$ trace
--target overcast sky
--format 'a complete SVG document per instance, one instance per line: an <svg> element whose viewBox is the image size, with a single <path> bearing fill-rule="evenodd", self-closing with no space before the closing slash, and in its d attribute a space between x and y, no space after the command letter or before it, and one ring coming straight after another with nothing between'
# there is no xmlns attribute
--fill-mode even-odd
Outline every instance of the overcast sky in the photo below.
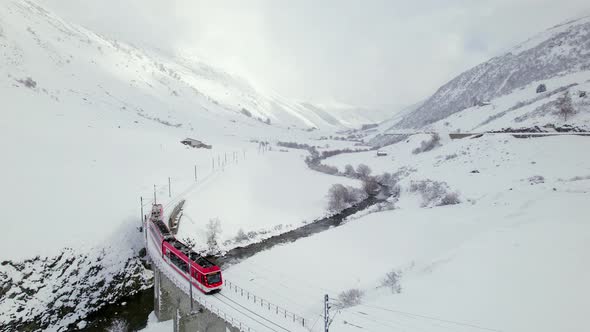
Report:
<svg viewBox="0 0 590 332"><path fill-rule="evenodd" d="M319 102L339 102L369 106L411 104L429 96L441 85L463 71L502 52L543 30L570 18L590 14L590 2L586 0L412 0L250 0L244 1L206 0L38 0L63 17L110 37L137 44L149 44L169 51L180 50L197 54L207 61L242 76L261 87L272 89L288 97Z"/></svg>

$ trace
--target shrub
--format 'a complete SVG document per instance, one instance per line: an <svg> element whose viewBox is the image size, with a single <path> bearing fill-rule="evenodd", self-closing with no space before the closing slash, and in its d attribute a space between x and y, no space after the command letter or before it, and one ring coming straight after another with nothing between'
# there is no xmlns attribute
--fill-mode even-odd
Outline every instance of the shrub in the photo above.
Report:
<svg viewBox="0 0 590 332"><path fill-rule="evenodd" d="M393 200L395 201L388 201L377 203L378 204L374 205L374 209L373 212L380 212L393 210L396 208L395 205L397 201L398 200Z"/></svg>
<svg viewBox="0 0 590 332"><path fill-rule="evenodd" d="M308 163L309 167L317 171L328 174L333 175L338 173L338 168L334 166L332 166L316 163Z"/></svg>
<svg viewBox="0 0 590 332"><path fill-rule="evenodd" d="M345 199L346 203L351 204L351 205L359 202L367 198L368 196L366 192L362 189L352 187L350 186L345 187L347 188L348 194Z"/></svg>
<svg viewBox="0 0 590 332"><path fill-rule="evenodd" d="M380 188L380 187L377 181L373 178L366 178L363 182L362 189L369 195L373 195L377 194Z"/></svg>
<svg viewBox="0 0 590 332"><path fill-rule="evenodd" d="M243 242L248 240L249 238L247 234L245 233L243 229L239 229L239 230L237 233L237 234L234 239L236 243L237 242Z"/></svg>
<svg viewBox="0 0 590 332"><path fill-rule="evenodd" d="M451 192L446 182L441 182L429 180L424 180L422 181L412 181L410 188L410 192L417 192L421 194L422 198L422 207L440 206L457 204L460 203L458 192Z"/></svg>
<svg viewBox="0 0 590 332"><path fill-rule="evenodd" d="M342 210L356 203L361 201L367 197L367 194L363 190L356 188L350 187L346 187L341 184L335 184L328 190L328 209L332 211L337 212Z"/></svg>
<svg viewBox="0 0 590 332"><path fill-rule="evenodd" d="M252 113L248 110L246 108L242 108L241 111L242 114L248 117L252 117Z"/></svg>
<svg viewBox="0 0 590 332"><path fill-rule="evenodd" d="M32 79L31 77L27 77L26 79L17 80L17 82L18 82L25 85L25 87L34 89L37 86L37 82Z"/></svg>
<svg viewBox="0 0 590 332"><path fill-rule="evenodd" d="M441 199L439 204L437 205L439 206L452 205L458 204L461 202L459 198L459 194L456 192L447 192Z"/></svg>
<svg viewBox="0 0 590 332"><path fill-rule="evenodd" d="M528 180L532 186L532 184L538 184L543 183L545 182L545 178L543 176L539 175L534 175L536 176L529 177Z"/></svg>
<svg viewBox="0 0 590 332"><path fill-rule="evenodd" d="M110 332L124 332L128 330L128 324L122 319L116 319L111 325L111 326L107 328L107 331Z"/></svg>
<svg viewBox="0 0 590 332"><path fill-rule="evenodd" d="M359 164L356 171L359 177L362 178L366 178L370 175L372 171L369 166L368 166L364 164Z"/></svg>
<svg viewBox="0 0 590 332"><path fill-rule="evenodd" d="M393 174L386 172L381 175L375 177L375 179L380 185L385 188L381 188L384 194L391 196L399 196L401 189L398 183L400 179L400 173Z"/></svg>
<svg viewBox="0 0 590 332"><path fill-rule="evenodd" d="M347 176L351 177L355 177L357 175L355 171L353 166L349 164L347 164L344 169L344 174Z"/></svg>
<svg viewBox="0 0 590 332"><path fill-rule="evenodd" d="M445 160L449 160L457 158L459 156L455 153L448 155L445 156Z"/></svg>
<svg viewBox="0 0 590 332"><path fill-rule="evenodd" d="M337 300L338 298L338 307L341 308L347 308L355 306L361 304L362 300L363 295L364 297L364 292L358 289L349 289L351 290L344 291L339 294Z"/></svg>
<svg viewBox="0 0 590 332"><path fill-rule="evenodd" d="M436 133L434 134L433 134L429 140L422 141L420 147L417 148L412 151L413 154L416 154L430 151L437 147L438 146L440 146L440 135Z"/></svg>
<svg viewBox="0 0 590 332"><path fill-rule="evenodd" d="M390 288L393 294L394 293L400 293L401 291L400 279L401 277L401 272L394 270L387 273L381 283L381 286Z"/></svg>

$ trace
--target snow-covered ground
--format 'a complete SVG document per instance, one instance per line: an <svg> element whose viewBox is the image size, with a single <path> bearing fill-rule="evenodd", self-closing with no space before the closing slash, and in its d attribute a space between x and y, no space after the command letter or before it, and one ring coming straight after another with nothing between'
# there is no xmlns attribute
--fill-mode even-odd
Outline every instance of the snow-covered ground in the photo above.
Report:
<svg viewBox="0 0 590 332"><path fill-rule="evenodd" d="M148 325L143 329L139 331L146 332L153 332L168 331L172 331L174 327L173 324L173 320L171 320L163 322L159 322L157 318L154 313L155 312L152 312L149 317L148 321Z"/></svg>
<svg viewBox="0 0 590 332"><path fill-rule="evenodd" d="M323 293L335 298L341 292L355 287L365 292L362 304L338 312L332 326L334 330L355 330L359 327L373 331L474 331L486 328L501 331L583 331L590 290L587 282L590 270L584 262L590 260L590 231L588 199L590 195L590 158L581 153L588 144L588 138L575 136L517 139L507 135L490 135L477 139L443 141L443 146L415 156L411 152L420 141L419 137L389 147L390 157L373 158L372 153L343 155L327 159L324 163L337 165L366 163L376 170L393 172L406 165L416 169L401 181L401 194L397 209L353 218L345 225L259 254L229 268L225 273L226 278L318 322L313 330L321 330ZM446 180L452 190L460 191L461 204L421 209L419 195L408 191L410 180ZM401 293L395 295L388 287L379 287L387 272L396 270L401 273ZM447 160L443 157L454 151L457 156Z"/></svg>
<svg viewBox="0 0 590 332"><path fill-rule="evenodd" d="M237 245L241 245L298 227L305 223L310 222L327 214L327 205L326 194L333 183L342 183L346 185L360 186L359 181L339 178L310 170L302 160L308 155L307 151L291 149L287 152L281 152L276 148L262 154L256 153L237 163L232 163L224 172L218 172L211 178L184 196L187 200L180 223L178 238L182 239L189 238L193 240L198 250L206 248L207 226L209 220L217 218L221 223L221 233L217 240L222 250L228 250ZM239 231L253 232L248 240L244 239L240 242L223 245L223 242L234 239Z"/></svg>

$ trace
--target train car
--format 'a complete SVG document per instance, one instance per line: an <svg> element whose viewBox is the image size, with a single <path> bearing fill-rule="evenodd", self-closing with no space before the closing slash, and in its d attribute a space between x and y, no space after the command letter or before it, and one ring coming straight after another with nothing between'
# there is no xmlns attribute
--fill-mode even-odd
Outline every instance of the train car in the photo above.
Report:
<svg viewBox="0 0 590 332"><path fill-rule="evenodd" d="M174 239L174 237L170 232L168 228L163 221L159 220L151 220L149 223L150 233L152 237L160 247L163 241L171 239Z"/></svg>
<svg viewBox="0 0 590 332"><path fill-rule="evenodd" d="M163 209L163 205L161 204L153 204L152 207L150 219L155 220L162 220L163 222L164 214Z"/></svg>
<svg viewBox="0 0 590 332"><path fill-rule="evenodd" d="M211 293L221 290L223 282L220 268L216 265L193 251L183 243L175 239L169 239L162 242L162 253L165 260L180 274L203 293Z"/></svg>
<svg viewBox="0 0 590 332"><path fill-rule="evenodd" d="M193 251L183 243L177 240L169 230L163 220L163 209L161 204L152 205L151 215L148 222L149 232L154 243L157 244L161 251L162 257L168 264L187 280L190 280L191 284L204 293L210 293L218 291L222 288L223 282L220 268L216 265Z"/></svg>

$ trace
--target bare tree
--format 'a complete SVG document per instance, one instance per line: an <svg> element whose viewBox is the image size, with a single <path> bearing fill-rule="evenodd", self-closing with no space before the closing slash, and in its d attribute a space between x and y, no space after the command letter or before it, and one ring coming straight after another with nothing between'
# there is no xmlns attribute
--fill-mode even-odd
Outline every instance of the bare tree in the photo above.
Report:
<svg viewBox="0 0 590 332"><path fill-rule="evenodd" d="M212 218L214 219L210 219L207 225L207 243L209 247L210 250L213 250L217 248L218 244L219 236L221 232L221 221L217 218Z"/></svg>
<svg viewBox="0 0 590 332"><path fill-rule="evenodd" d="M341 292L338 296L338 307L341 308L347 308L355 306L361 304L364 293L362 290L358 289L352 289L345 291Z"/></svg>
<svg viewBox="0 0 590 332"><path fill-rule="evenodd" d="M329 189L328 196L328 209L332 211L339 211L347 207L347 200L349 200L349 193L346 187L341 184L335 184Z"/></svg>
<svg viewBox="0 0 590 332"><path fill-rule="evenodd" d="M394 270L387 273L385 277L382 281L381 285L385 287L389 287L391 289L392 293L400 293L401 291L400 279L401 277L401 272L397 271Z"/></svg>
<svg viewBox="0 0 590 332"><path fill-rule="evenodd" d="M357 170L356 170L360 178L366 178L371 174L372 170L367 165L363 164L359 164L357 167Z"/></svg>
<svg viewBox="0 0 590 332"><path fill-rule="evenodd" d="M344 185L340 184L334 184L329 190L327 195L328 199L328 209L335 212L338 212L346 208L367 198L368 196L366 192L362 189L356 188L349 186L345 187Z"/></svg>
<svg viewBox="0 0 590 332"><path fill-rule="evenodd" d="M564 94L557 99L557 104L558 114L564 117L564 121L567 121L568 116L575 114L575 110L573 104L569 91L566 91Z"/></svg>

